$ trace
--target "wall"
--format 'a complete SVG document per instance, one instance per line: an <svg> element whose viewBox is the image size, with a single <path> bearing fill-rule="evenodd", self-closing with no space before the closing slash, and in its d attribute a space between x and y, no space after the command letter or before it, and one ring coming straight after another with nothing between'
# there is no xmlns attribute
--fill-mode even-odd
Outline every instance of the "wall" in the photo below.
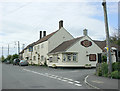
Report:
<svg viewBox="0 0 120 91"><path fill-rule="evenodd" d="M58 63L55 64L58 66L63 66L67 67L67 66L72 67L76 66L74 67L85 66L85 64L90 64L95 67L98 59L97 58L97 53L102 53L102 50L88 37L86 36L83 38L68 49L66 52L71 52L76 53L77 52L78 53L77 58L78 56L78 61L74 62L63 62L62 59L62 54L59 54L60 60L59 59ZM91 46L87 48L81 45L81 41L85 40L86 39L92 42L92 46ZM89 61L89 57L85 55L89 55L87 54L96 54L96 58L97 60L95 62ZM49 67L50 66L51 66L55 63L50 63ZM86 53L87 50L88 53Z"/></svg>
<svg viewBox="0 0 120 91"><path fill-rule="evenodd" d="M62 28L53 35L48 41L48 47L49 45L48 50L49 53L51 51L63 42L69 40L73 39L73 36L68 32L66 31L68 30L64 30L66 29L62 27Z"/></svg>

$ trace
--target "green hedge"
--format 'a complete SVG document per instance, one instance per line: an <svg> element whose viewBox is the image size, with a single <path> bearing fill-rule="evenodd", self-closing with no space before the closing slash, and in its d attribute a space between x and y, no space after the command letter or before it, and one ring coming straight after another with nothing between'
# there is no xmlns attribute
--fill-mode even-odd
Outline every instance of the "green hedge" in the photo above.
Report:
<svg viewBox="0 0 120 91"><path fill-rule="evenodd" d="M98 67L97 74L99 76L110 77L118 79L120 79L120 62L116 62L112 63L112 73L110 74L108 74L108 65L105 61L104 64L103 62L99 68Z"/></svg>
<svg viewBox="0 0 120 91"><path fill-rule="evenodd" d="M120 79L120 73L117 69L117 71L113 71L111 74L112 79L113 78Z"/></svg>
<svg viewBox="0 0 120 91"><path fill-rule="evenodd" d="M119 70L120 72L120 62L114 62L112 65L112 71L118 71Z"/></svg>

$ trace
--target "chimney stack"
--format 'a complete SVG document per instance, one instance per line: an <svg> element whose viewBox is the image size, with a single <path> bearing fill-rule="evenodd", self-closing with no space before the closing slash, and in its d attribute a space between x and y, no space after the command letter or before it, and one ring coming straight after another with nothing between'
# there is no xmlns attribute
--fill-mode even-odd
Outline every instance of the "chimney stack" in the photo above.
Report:
<svg viewBox="0 0 120 91"><path fill-rule="evenodd" d="M47 36L46 35L46 31L43 31L43 37Z"/></svg>
<svg viewBox="0 0 120 91"><path fill-rule="evenodd" d="M62 26L63 28L63 20L60 20L59 23L59 30Z"/></svg>
<svg viewBox="0 0 120 91"><path fill-rule="evenodd" d="M86 36L87 36L87 29L84 29L83 31L83 35Z"/></svg>
<svg viewBox="0 0 120 91"><path fill-rule="evenodd" d="M42 31L40 31L40 40L42 37Z"/></svg>

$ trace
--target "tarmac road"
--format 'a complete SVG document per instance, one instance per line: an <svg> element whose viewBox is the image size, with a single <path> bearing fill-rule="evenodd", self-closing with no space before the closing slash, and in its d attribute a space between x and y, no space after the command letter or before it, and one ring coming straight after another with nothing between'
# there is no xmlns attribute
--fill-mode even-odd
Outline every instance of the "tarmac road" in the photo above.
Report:
<svg viewBox="0 0 120 91"><path fill-rule="evenodd" d="M75 69L71 68L71 69L60 68L54 69L56 68L52 68L37 66L24 66L22 67L18 66L14 66L11 64L4 64L3 62L2 67L2 89L90 89L90 87L85 84L84 81L85 76L89 74L94 74L95 70L96 69Z"/></svg>

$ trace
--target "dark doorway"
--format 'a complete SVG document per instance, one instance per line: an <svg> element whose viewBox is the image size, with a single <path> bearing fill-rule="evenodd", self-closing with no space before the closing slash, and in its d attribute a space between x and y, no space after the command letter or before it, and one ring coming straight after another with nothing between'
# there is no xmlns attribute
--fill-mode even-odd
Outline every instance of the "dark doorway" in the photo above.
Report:
<svg viewBox="0 0 120 91"><path fill-rule="evenodd" d="M98 55L98 63L101 63L102 61L102 54L100 52Z"/></svg>

